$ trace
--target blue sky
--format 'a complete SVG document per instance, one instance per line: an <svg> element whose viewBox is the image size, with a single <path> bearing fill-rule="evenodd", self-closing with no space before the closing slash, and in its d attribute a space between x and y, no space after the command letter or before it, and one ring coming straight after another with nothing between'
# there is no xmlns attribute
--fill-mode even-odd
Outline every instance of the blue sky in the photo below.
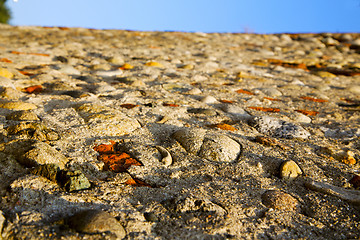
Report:
<svg viewBox="0 0 360 240"><path fill-rule="evenodd" d="M360 0L234 0L128 0L105 0L101 1L85 0L20 0L16 2L8 0L7 4L12 12L13 17L10 24L17 25L59 26L92 28L103 29L122 29L152 31L164 31L221 32L252 32L256 33L305 32L360 32Z"/></svg>

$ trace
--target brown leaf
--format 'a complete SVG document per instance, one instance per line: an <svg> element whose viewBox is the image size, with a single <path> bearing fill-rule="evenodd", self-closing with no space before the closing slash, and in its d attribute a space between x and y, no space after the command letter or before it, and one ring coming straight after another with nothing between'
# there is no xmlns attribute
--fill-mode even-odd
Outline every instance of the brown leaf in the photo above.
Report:
<svg viewBox="0 0 360 240"><path fill-rule="evenodd" d="M238 130L234 127L228 124L224 123L218 123L220 124L217 124L207 125L212 128L218 128L224 130L232 131L236 131Z"/></svg>
<svg viewBox="0 0 360 240"><path fill-rule="evenodd" d="M37 53L28 53L16 51L12 51L9 53L20 55L24 54L22 55L29 55L44 56L50 56L49 54Z"/></svg>
<svg viewBox="0 0 360 240"><path fill-rule="evenodd" d="M141 163L134 159L130 157L130 155L124 152L120 153L108 154L101 155L97 158L100 160L104 162L105 164L105 169L115 172L123 172L127 170L131 165L140 166L141 166Z"/></svg>
<svg viewBox="0 0 360 240"><path fill-rule="evenodd" d="M163 103L163 106L175 107L179 107L180 105L168 103Z"/></svg>
<svg viewBox="0 0 360 240"><path fill-rule="evenodd" d="M282 100L274 98L266 97L263 98L268 100L275 101L282 101Z"/></svg>
<svg viewBox="0 0 360 240"><path fill-rule="evenodd" d="M33 86L27 87L23 89L24 92L29 93L40 93L43 89L44 88L40 85L35 85Z"/></svg>
<svg viewBox="0 0 360 240"><path fill-rule="evenodd" d="M320 112L314 111L305 110L297 109L299 110L295 110L295 111L303 114L309 116L315 116Z"/></svg>
<svg viewBox="0 0 360 240"><path fill-rule="evenodd" d="M138 187L150 187L152 186L148 184L143 181L140 180L135 178L132 178L128 180L124 183L127 185L130 185Z"/></svg>
<svg viewBox="0 0 360 240"><path fill-rule="evenodd" d="M240 89L236 91L238 93L250 95L254 95L255 94L251 92L243 89Z"/></svg>
<svg viewBox="0 0 360 240"><path fill-rule="evenodd" d="M225 103L229 103L230 104L234 102L230 100L221 99L220 102Z"/></svg>
<svg viewBox="0 0 360 240"><path fill-rule="evenodd" d="M106 154L113 153L115 152L114 148L116 144L116 142L115 141L111 141L110 140L111 144L101 144L97 146L96 145L93 149L99 153L102 154Z"/></svg>
<svg viewBox="0 0 360 240"><path fill-rule="evenodd" d="M1 57L0 62L11 63L12 63L12 61L6 58L2 58Z"/></svg>

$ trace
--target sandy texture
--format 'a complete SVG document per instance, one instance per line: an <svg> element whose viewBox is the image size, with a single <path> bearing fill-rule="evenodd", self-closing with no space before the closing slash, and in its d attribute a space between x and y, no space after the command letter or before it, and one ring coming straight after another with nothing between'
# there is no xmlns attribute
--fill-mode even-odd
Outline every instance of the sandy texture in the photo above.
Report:
<svg viewBox="0 0 360 240"><path fill-rule="evenodd" d="M1 203L0 220L1 234L4 239L141 239L354 239L360 237L359 197L360 119L360 34L281 34L273 35L164 32L143 32L70 28L17 27L0 25L0 113L0 185Z"/></svg>

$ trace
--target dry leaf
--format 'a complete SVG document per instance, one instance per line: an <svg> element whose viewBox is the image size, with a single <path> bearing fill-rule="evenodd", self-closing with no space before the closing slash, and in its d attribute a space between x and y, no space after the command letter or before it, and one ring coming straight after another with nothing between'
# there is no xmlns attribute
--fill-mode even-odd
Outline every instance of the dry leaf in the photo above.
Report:
<svg viewBox="0 0 360 240"><path fill-rule="evenodd" d="M303 114L309 116L315 116L320 112L314 111L305 110L297 109L299 110L295 110L295 111Z"/></svg>
<svg viewBox="0 0 360 240"><path fill-rule="evenodd" d="M247 108L253 109L258 111L271 112L280 112L280 109L278 108L272 108L256 107L249 107Z"/></svg>
<svg viewBox="0 0 360 240"><path fill-rule="evenodd" d="M251 92L243 89L240 89L236 91L238 93L252 95L253 95L255 94Z"/></svg>
<svg viewBox="0 0 360 240"><path fill-rule="evenodd" d="M33 86L27 87L23 89L24 92L29 93L40 93L43 89L44 88L40 85L35 85Z"/></svg>

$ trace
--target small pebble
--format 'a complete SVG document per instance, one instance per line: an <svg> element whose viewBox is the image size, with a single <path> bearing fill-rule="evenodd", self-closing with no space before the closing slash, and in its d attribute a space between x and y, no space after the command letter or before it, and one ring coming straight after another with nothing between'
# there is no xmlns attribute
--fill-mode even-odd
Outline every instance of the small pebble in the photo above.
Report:
<svg viewBox="0 0 360 240"><path fill-rule="evenodd" d="M81 72L72 66L70 65L60 65L57 67L59 67L58 71L64 74L71 75L81 75Z"/></svg>
<svg viewBox="0 0 360 240"><path fill-rule="evenodd" d="M215 100L217 99L211 96L205 96L201 98L200 101L204 103L209 104L217 103L219 101Z"/></svg>
<svg viewBox="0 0 360 240"><path fill-rule="evenodd" d="M115 57L111 57L107 59L108 62L116 65L120 65L124 64L124 59L122 57L118 56L113 56Z"/></svg>
<svg viewBox="0 0 360 240"><path fill-rule="evenodd" d="M100 77L115 77L123 74L123 71L119 69L120 70L104 71L96 71L95 74L96 75Z"/></svg>
<svg viewBox="0 0 360 240"><path fill-rule="evenodd" d="M159 219L154 213L150 212L146 212L145 214L144 212L144 216L147 221L152 222L159 222Z"/></svg>
<svg viewBox="0 0 360 240"><path fill-rule="evenodd" d="M286 211L291 212L291 211L298 212L300 209L298 200L290 195L284 192L277 190L267 190L262 196L262 203L266 206L270 208Z"/></svg>
<svg viewBox="0 0 360 240"><path fill-rule="evenodd" d="M67 192L72 192L87 189L91 187L91 185L89 181L86 177L81 171L77 170L73 171L63 170L58 174L57 180L58 179L59 184L63 187L64 187Z"/></svg>
<svg viewBox="0 0 360 240"><path fill-rule="evenodd" d="M298 165L293 160L290 160L283 162L280 167L280 176L282 179L290 181L295 179L297 177L302 174L302 171Z"/></svg>
<svg viewBox="0 0 360 240"><path fill-rule="evenodd" d="M282 96L282 93L278 90L275 88L261 88L260 90L266 95L272 97L277 97Z"/></svg>
<svg viewBox="0 0 360 240"><path fill-rule="evenodd" d="M319 72L315 72L314 74L322 78L335 78L336 76L336 75L329 72L323 71L317 71Z"/></svg>

